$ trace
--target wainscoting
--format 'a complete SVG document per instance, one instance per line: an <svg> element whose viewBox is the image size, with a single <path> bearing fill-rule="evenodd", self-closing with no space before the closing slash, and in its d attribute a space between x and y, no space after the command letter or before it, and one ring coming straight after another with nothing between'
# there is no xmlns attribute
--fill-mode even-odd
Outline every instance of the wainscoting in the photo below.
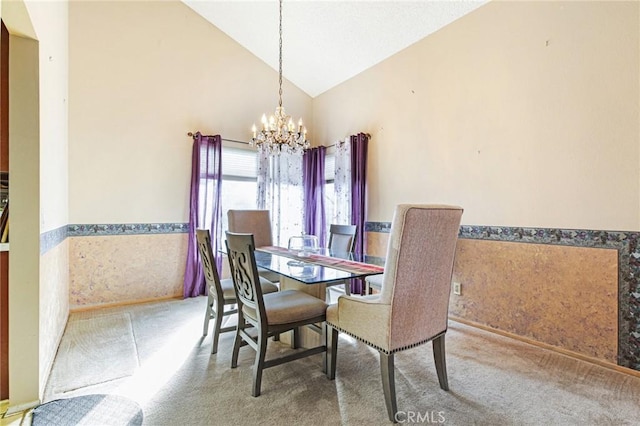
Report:
<svg viewBox="0 0 640 426"><path fill-rule="evenodd" d="M454 281L462 283L461 295L451 295L450 317L555 347L562 350L640 371L640 291L636 280L639 254L636 250L638 233L621 232L470 226L461 226L454 270ZM366 224L367 254L385 257L390 223L370 222Z"/></svg>
<svg viewBox="0 0 640 426"><path fill-rule="evenodd" d="M70 254L70 286L69 293L71 310L83 306L116 304L183 296L182 288L185 267L187 242L186 234L163 234L159 235L135 235L80 237L71 237L69 246Z"/></svg>
<svg viewBox="0 0 640 426"><path fill-rule="evenodd" d="M452 294L450 308L451 315L595 358L617 363L618 336L617 251L610 249L603 249L461 239L457 247L454 280L463 284L461 295Z"/></svg>
<svg viewBox="0 0 640 426"><path fill-rule="evenodd" d="M71 225L42 234L40 239L41 251L46 251L64 241L68 241L69 265L69 307L72 311L91 307L143 302L165 298L182 297L187 245L187 223L156 223L154 224L119 224Z"/></svg>
<svg viewBox="0 0 640 426"><path fill-rule="evenodd" d="M462 225L454 272L454 280L462 283L461 295L452 295L450 313L452 317L504 333L515 335L576 354L640 371L640 286L637 278L640 273L640 253L637 242L640 234L631 232L476 226ZM54 246L69 237L70 293L70 309L99 305L125 303L171 297L181 297L187 243L186 224L129 224L125 225L70 225L64 229L41 235L41 248ZM390 227L389 222L367 222L366 227L366 250L368 255L385 257Z"/></svg>

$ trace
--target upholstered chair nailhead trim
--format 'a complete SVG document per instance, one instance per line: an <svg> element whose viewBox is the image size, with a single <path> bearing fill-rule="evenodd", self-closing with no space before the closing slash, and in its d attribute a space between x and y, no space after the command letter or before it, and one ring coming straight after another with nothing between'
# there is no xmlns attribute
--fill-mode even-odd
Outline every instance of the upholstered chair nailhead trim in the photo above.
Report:
<svg viewBox="0 0 640 426"><path fill-rule="evenodd" d="M427 343L437 337L446 333L446 328L443 332L424 340L405 346L390 351L373 344L372 343L341 328L331 323L327 322L328 325L339 331L352 337L385 354L389 355L419 346L423 344Z"/></svg>

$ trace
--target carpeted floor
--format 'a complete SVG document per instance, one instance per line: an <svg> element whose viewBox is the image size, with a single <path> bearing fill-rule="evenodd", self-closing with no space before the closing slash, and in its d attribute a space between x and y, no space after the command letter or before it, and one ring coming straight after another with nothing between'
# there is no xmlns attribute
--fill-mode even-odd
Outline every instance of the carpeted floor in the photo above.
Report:
<svg viewBox="0 0 640 426"><path fill-rule="evenodd" d="M45 401L87 394L112 394L130 398L142 407L145 425L388 425L381 385L377 352L345 336L340 337L336 381L328 381L321 370L322 357L318 355L268 369L263 376L261 397L253 398L250 394L253 350L242 348L238 369L230 369L230 355L233 333L221 334L218 353L210 356L211 336L201 337L206 298L169 301L72 314L57 357L45 393ZM637 425L640 418L640 378L594 365L451 321L446 343L450 392L439 389L430 344L396 354L396 382L399 410L408 417L407 423L441 423L453 425ZM100 324L109 328L109 321L96 321L79 333L86 320L128 315L136 351L127 350L128 338L114 339L106 349L102 341L107 331L97 329ZM114 365L114 371L127 372L126 377L97 379L94 360L68 362L67 357L78 357L69 343L70 338L102 349L97 352L85 350L81 356L100 357L100 365ZM60 383L71 376L87 376L94 384L66 392ZM270 352L289 350L283 343L270 342Z"/></svg>

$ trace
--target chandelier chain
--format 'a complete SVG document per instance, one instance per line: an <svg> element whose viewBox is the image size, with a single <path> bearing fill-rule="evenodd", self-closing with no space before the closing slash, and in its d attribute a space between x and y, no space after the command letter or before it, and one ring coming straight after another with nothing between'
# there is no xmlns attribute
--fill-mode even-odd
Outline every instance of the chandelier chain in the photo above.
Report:
<svg viewBox="0 0 640 426"><path fill-rule="evenodd" d="M282 56L283 58L282 49L283 44L282 41L282 4L283 0L280 0L279 15L279 106L282 107L282 92L283 94L282 87L283 74L282 70L283 66Z"/></svg>

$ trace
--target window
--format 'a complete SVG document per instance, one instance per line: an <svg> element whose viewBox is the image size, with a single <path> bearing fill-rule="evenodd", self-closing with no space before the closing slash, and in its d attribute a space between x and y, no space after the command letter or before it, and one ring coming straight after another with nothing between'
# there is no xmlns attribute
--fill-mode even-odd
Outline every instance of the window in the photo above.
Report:
<svg viewBox="0 0 640 426"><path fill-rule="evenodd" d="M337 222L337 218L336 201L334 184L335 174L335 154L331 154L327 153L325 157L324 173L325 177L325 187L324 191L325 205L326 228L325 232L328 237L330 225Z"/></svg>
<svg viewBox="0 0 640 426"><path fill-rule="evenodd" d="M228 229L227 211L230 209L256 209L257 183L257 154L255 150L222 146L222 187L221 196L222 218L222 226L223 232Z"/></svg>
<svg viewBox="0 0 640 426"><path fill-rule="evenodd" d="M228 229L227 213L229 209L257 209L258 186L257 182L258 158L256 150L245 148L222 146L222 187L221 194L222 226L223 232ZM336 196L334 188L335 168L335 154L327 153L325 160L325 211L327 227L325 231L328 236L330 224L337 223L337 213ZM286 245L289 237L286 226L279 229L279 223L297 224L295 235L299 235L298 227L302 226L298 222L299 209L293 208L284 208L280 210L280 215L272 216L272 221L275 220L274 231L274 241ZM287 192L289 186L285 185L278 190ZM301 198L303 194L297 195L288 195L297 198ZM295 219L288 216L293 214Z"/></svg>

